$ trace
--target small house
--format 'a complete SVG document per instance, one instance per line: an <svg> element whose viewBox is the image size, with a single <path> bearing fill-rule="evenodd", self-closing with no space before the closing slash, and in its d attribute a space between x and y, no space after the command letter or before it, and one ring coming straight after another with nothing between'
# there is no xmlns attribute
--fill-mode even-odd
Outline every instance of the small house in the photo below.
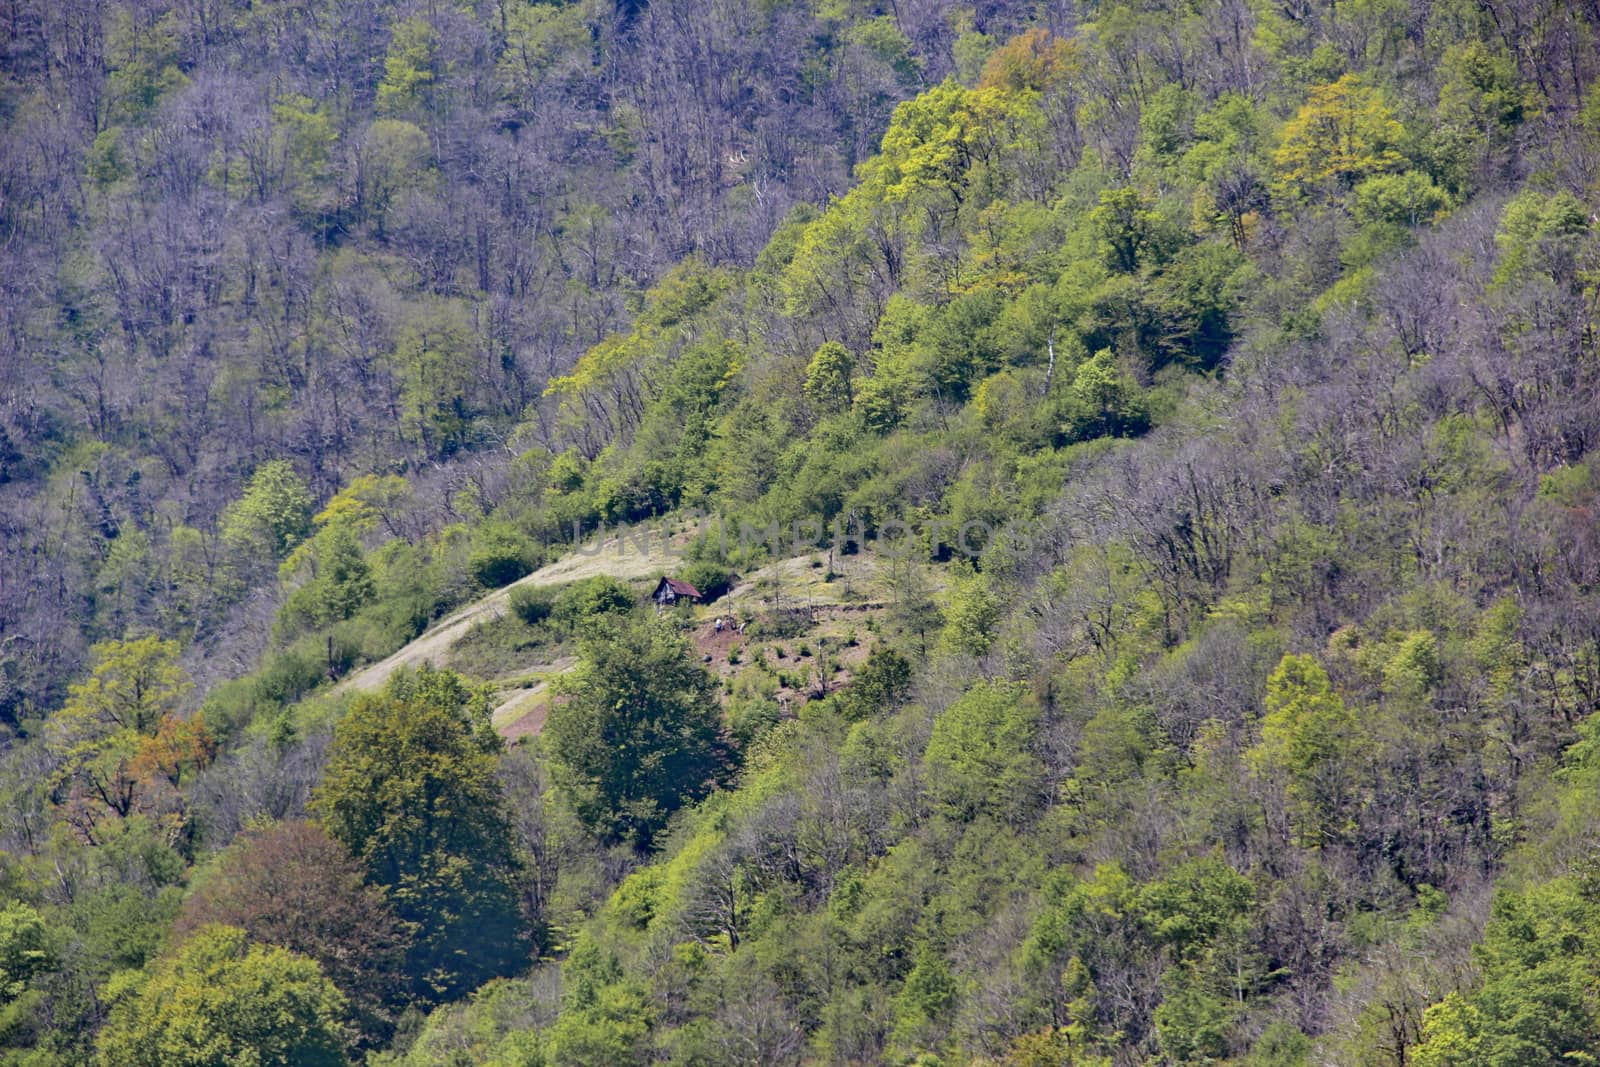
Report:
<svg viewBox="0 0 1600 1067"><path fill-rule="evenodd" d="M670 607L682 601L698 603L704 599L702 593L690 583L669 577L662 577L651 597L658 607Z"/></svg>

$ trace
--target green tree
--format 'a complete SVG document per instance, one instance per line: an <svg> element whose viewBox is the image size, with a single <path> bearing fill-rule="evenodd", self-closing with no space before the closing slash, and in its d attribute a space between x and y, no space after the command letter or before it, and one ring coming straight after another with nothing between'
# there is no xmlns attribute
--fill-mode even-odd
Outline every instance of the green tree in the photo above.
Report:
<svg viewBox="0 0 1600 1067"><path fill-rule="evenodd" d="M453 998L493 977L511 974L527 963L528 941L520 919L514 883L517 867L496 770L502 745L489 722L491 706L486 690L470 688L457 674L427 670L396 675L381 694L358 697L335 730L324 777L311 805L327 831L363 863L370 880L385 889L396 915L416 931L405 961L414 994L425 1000Z"/></svg>
<svg viewBox="0 0 1600 1067"><path fill-rule="evenodd" d="M1301 843L1314 847L1335 839L1344 832L1349 809L1355 798L1353 770L1358 760L1356 722L1324 670L1310 655L1288 654L1267 681L1266 712L1261 724L1261 743L1248 753L1252 765L1260 774L1283 776L1290 801L1290 813Z"/></svg>
<svg viewBox="0 0 1600 1067"><path fill-rule="evenodd" d="M837 342L827 342L818 348L808 365L804 387L805 396L823 414L832 414L848 409L853 403L852 377L855 365L854 357L845 346Z"/></svg>
<svg viewBox="0 0 1600 1067"><path fill-rule="evenodd" d="M1002 619L1003 607L1001 600L990 588L987 575L969 568L954 576L940 641L945 649L961 654L980 657L987 653L995 638L995 631Z"/></svg>
<svg viewBox="0 0 1600 1067"><path fill-rule="evenodd" d="M470 313L457 302L438 300L417 308L397 336L393 358L401 381L402 427L407 436L432 452L448 453L462 445L473 414L472 397L475 392L477 339Z"/></svg>
<svg viewBox="0 0 1600 1067"><path fill-rule="evenodd" d="M1436 221L1453 205L1448 193L1420 171L1407 171L1400 174L1380 175L1369 178L1355 187L1353 209L1358 220L1368 224L1387 224L1396 226L1415 227Z"/></svg>
<svg viewBox="0 0 1600 1067"><path fill-rule="evenodd" d="M512 523L489 521L480 526L474 535L472 549L468 559L468 566L481 585L492 589L506 585L529 573L539 558L539 546Z"/></svg>
<svg viewBox="0 0 1600 1067"><path fill-rule="evenodd" d="M580 666L554 684L558 696L545 731L556 781L586 825L601 836L646 847L675 810L710 793L727 773L729 756L709 675L690 659L688 646L664 621L597 623L582 640Z"/></svg>
<svg viewBox="0 0 1600 1067"><path fill-rule="evenodd" d="M342 1051L344 999L315 962L276 946L250 945L244 930L214 925L196 934L173 956L156 963L148 973L113 983L114 1006L98 1042L102 1062L115 1067L212 1067L223 1063L255 1067L336 1067L347 1062Z"/></svg>
<svg viewBox="0 0 1600 1067"><path fill-rule="evenodd" d="M889 646L880 645L873 648L861 670L853 677L849 685L836 699L843 715L851 721L858 721L895 710L909 695L912 676L912 665L906 658Z"/></svg>
<svg viewBox="0 0 1600 1067"><path fill-rule="evenodd" d="M66 705L49 721L45 740L56 765L50 782L72 825L91 839L105 814L126 817L146 801L160 814L175 814L183 806L176 790L184 774L208 764L216 749L200 717L185 721L177 717L191 684L178 662L179 644L151 635L137 640L103 642L91 649L92 671L88 679L71 687Z"/></svg>
<svg viewBox="0 0 1600 1067"><path fill-rule="evenodd" d="M984 683L972 688L936 718L926 751L931 794L938 808L953 819L967 821L982 813L1014 823L1022 821L1036 807L1044 767L1032 751L1038 718L1038 707L1021 685Z"/></svg>
<svg viewBox="0 0 1600 1067"><path fill-rule="evenodd" d="M1121 436L1142 433L1150 425L1147 407L1132 376L1122 369L1110 349L1101 349L1077 368L1068 396L1068 403L1062 429L1067 437L1074 440L1085 440L1101 436Z"/></svg>
<svg viewBox="0 0 1600 1067"><path fill-rule="evenodd" d="M570 631L576 631L588 625L591 621L607 616L627 615L635 606L635 597L625 584L607 575L595 575L563 586L555 594L551 614L554 620Z"/></svg>
<svg viewBox="0 0 1600 1067"><path fill-rule="evenodd" d="M1515 197L1506 205L1495 239L1501 257L1495 273L1496 284L1509 286L1526 283L1535 272L1558 282L1572 278L1579 246L1591 228L1590 213L1578 199L1565 190L1548 195L1529 189Z"/></svg>
<svg viewBox="0 0 1600 1067"><path fill-rule="evenodd" d="M228 546L243 555L255 555L281 560L310 533L313 501L310 492L289 461L273 460L262 464L252 475L241 498L224 511L221 522L221 536Z"/></svg>
<svg viewBox="0 0 1600 1067"><path fill-rule="evenodd" d="M384 61L384 75L379 84L377 94L377 108L381 114L402 115L418 109L426 109L432 101L432 91L438 79L437 60L439 42L437 31L425 18L419 16L397 21L394 25L389 49Z"/></svg>
<svg viewBox="0 0 1600 1067"><path fill-rule="evenodd" d="M960 995L959 986L941 955L928 945L918 951L915 962L896 1000L896 1036L900 1043L914 1048L940 1029L948 1029Z"/></svg>
<svg viewBox="0 0 1600 1067"><path fill-rule="evenodd" d="M1107 263L1112 269L1124 273L1137 271L1155 241L1159 218L1146 197L1136 188L1125 187L1100 192L1097 206L1090 211L1089 217Z"/></svg>
<svg viewBox="0 0 1600 1067"><path fill-rule="evenodd" d="M49 930L43 918L35 908L20 901L12 901L0 908L0 1031L4 1030L5 1008L23 996L36 976L54 967L55 959Z"/></svg>
<svg viewBox="0 0 1600 1067"><path fill-rule="evenodd" d="M105 97L106 117L113 122L138 122L157 107L162 98L189 82L179 67L182 51L180 41L181 28L177 17L171 14L157 18L136 18L129 9L115 7L106 12L104 53L107 70Z"/></svg>
<svg viewBox="0 0 1600 1067"><path fill-rule="evenodd" d="M1331 184L1336 189L1347 190L1366 177L1398 169L1404 160L1397 148L1404 138L1404 130L1387 103L1381 91L1365 84L1359 76L1348 73L1333 83L1314 88L1308 100L1284 127L1280 144L1274 155L1281 190L1304 194Z"/></svg>
<svg viewBox="0 0 1600 1067"><path fill-rule="evenodd" d="M1496 895L1481 944L1473 950L1484 979L1479 989L1451 994L1424 1012L1422 1040L1412 1061L1419 1067L1536 1067L1591 1063L1600 1044L1600 1014L1594 994L1600 979L1600 898L1592 873L1560 878L1521 892L1502 891Z"/></svg>
<svg viewBox="0 0 1600 1067"><path fill-rule="evenodd" d="M290 595L283 610L283 617L314 627L351 618L364 605L374 598L376 586L372 573L359 542L347 524L335 524L326 528L308 543L310 550L299 557L312 571L310 578Z"/></svg>

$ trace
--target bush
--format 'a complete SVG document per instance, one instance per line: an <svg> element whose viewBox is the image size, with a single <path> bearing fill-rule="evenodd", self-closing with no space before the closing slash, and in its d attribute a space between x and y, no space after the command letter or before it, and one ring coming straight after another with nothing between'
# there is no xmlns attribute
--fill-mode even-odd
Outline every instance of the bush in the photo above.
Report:
<svg viewBox="0 0 1600 1067"><path fill-rule="evenodd" d="M512 612L526 624L531 627L544 623L551 615L557 603L557 594L549 587L522 586L513 590L510 596L510 607Z"/></svg>
<svg viewBox="0 0 1600 1067"><path fill-rule="evenodd" d="M732 570L724 564L713 561L696 561L686 564L677 576L698 588L707 601L714 600L728 592L736 576Z"/></svg>
<svg viewBox="0 0 1600 1067"><path fill-rule="evenodd" d="M556 594L552 614L566 629L574 629L587 620L603 614L627 614L635 605L634 595L624 583L607 576L598 576L571 583Z"/></svg>
<svg viewBox="0 0 1600 1067"><path fill-rule="evenodd" d="M503 523L490 523L480 528L473 540L473 546L468 557L468 566L477 581L487 588L498 588L513 582L531 572L541 559L540 548L535 542L513 526Z"/></svg>
<svg viewBox="0 0 1600 1067"><path fill-rule="evenodd" d="M268 660L256 677L256 696L262 702L285 706L296 702L326 680L326 655L316 653L302 642Z"/></svg>
<svg viewBox="0 0 1600 1067"><path fill-rule="evenodd" d="M746 748L781 719L781 709L775 701L764 697L755 697L733 702L729 709L730 730L741 748Z"/></svg>
<svg viewBox="0 0 1600 1067"><path fill-rule="evenodd" d="M216 686L207 697L202 710L207 727L221 744L226 745L241 735L250 725L263 707L277 707L276 702L264 700L260 685L249 677L229 680Z"/></svg>

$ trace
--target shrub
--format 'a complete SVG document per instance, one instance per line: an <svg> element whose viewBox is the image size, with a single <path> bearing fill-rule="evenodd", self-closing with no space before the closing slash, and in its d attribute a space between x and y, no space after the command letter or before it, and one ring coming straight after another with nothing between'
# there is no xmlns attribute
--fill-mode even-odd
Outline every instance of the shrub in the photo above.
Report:
<svg viewBox="0 0 1600 1067"><path fill-rule="evenodd" d="M511 592L509 602L511 611L528 626L538 626L549 618L554 610L557 602L557 594L549 587L521 586Z"/></svg>
<svg viewBox="0 0 1600 1067"><path fill-rule="evenodd" d="M592 617L608 614L626 614L633 609L636 600L626 584L607 576L597 576L575 582L561 589L556 595L552 614L566 628L571 630Z"/></svg>
<svg viewBox="0 0 1600 1067"><path fill-rule="evenodd" d="M479 529L468 557L468 566L477 581L487 588L500 588L528 574L540 560L541 553L538 545L515 527L504 523L489 523Z"/></svg>
<svg viewBox="0 0 1600 1067"><path fill-rule="evenodd" d="M735 576L733 571L725 565L712 561L696 561L685 564L678 576L693 585L701 592L708 601L713 600L723 595L730 589Z"/></svg>

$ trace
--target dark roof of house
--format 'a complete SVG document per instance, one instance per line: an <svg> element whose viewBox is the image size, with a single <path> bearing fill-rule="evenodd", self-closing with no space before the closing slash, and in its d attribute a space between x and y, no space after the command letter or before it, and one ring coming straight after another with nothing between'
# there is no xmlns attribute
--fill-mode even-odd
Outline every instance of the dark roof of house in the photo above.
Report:
<svg viewBox="0 0 1600 1067"><path fill-rule="evenodd" d="M703 594L694 586L690 583L669 577L663 577L661 582L677 596L685 596L703 600ZM657 593L660 593L661 585L657 585Z"/></svg>

